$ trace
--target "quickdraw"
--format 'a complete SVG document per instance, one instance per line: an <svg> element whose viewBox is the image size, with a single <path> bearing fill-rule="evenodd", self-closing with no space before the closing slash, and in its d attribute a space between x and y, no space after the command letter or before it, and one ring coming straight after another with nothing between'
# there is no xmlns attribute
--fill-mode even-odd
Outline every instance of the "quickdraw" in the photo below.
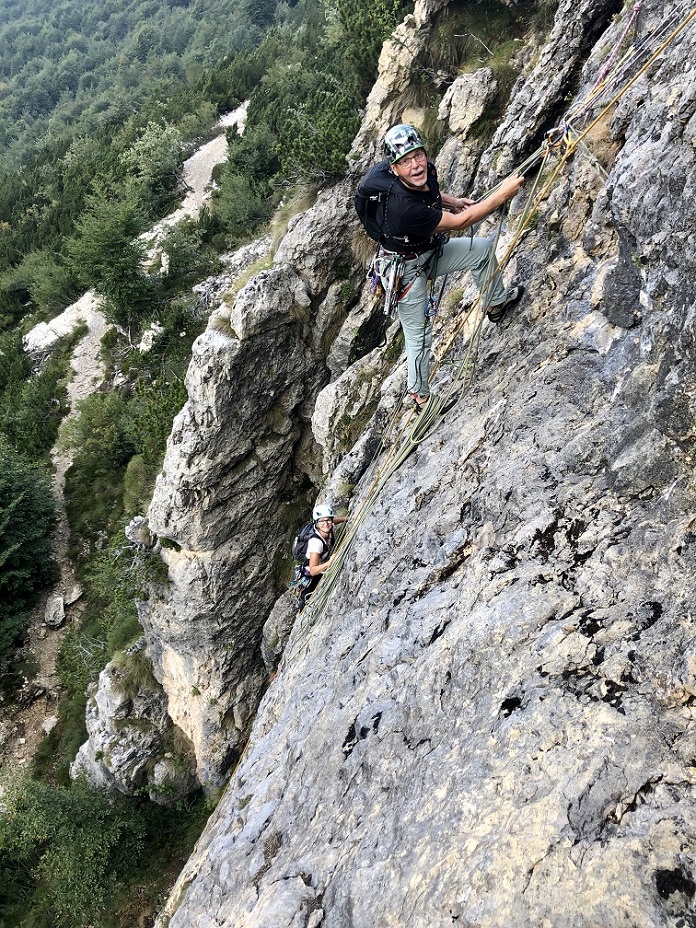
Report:
<svg viewBox="0 0 696 928"><path fill-rule="evenodd" d="M384 316L391 317L395 315L399 299L404 295L400 290L403 273L404 260L399 254L384 251L381 247L374 258L367 276L370 283L370 292L374 294L379 293L384 294Z"/></svg>

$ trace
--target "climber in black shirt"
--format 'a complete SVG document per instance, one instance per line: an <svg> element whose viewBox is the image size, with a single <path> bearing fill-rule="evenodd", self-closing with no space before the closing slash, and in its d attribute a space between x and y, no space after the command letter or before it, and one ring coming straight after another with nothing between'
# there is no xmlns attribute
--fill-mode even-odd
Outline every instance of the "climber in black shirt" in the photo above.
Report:
<svg viewBox="0 0 696 928"><path fill-rule="evenodd" d="M428 312L427 279L469 269L480 290L484 286L489 268L492 244L488 239L476 237L453 238L440 245L439 234L465 230L481 221L517 194L524 180L523 176L512 176L506 179L495 192L478 204L467 198L454 197L440 191L435 167L427 158L423 139L413 126L401 124L391 128L384 137L383 148L386 161L371 170L390 170L395 179L383 200L384 212L381 241L383 253L401 255L403 259L398 313L404 333L408 364L408 391L419 408L428 401L432 319ZM524 289L516 285L506 291L501 274L495 274L482 298L490 322L498 323L508 309L519 301ZM369 182L369 173L363 182Z"/></svg>

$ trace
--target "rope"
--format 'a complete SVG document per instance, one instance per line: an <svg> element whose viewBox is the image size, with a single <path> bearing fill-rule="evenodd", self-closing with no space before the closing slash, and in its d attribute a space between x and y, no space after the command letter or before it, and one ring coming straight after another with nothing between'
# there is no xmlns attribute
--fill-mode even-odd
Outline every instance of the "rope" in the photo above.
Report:
<svg viewBox="0 0 696 928"><path fill-rule="evenodd" d="M642 0L638 0L634 5L632 14L620 37L611 52L607 61L600 72L588 94L585 101L581 104L581 108L577 115L581 117L589 107L589 103L595 95L600 95L605 85L605 78L607 78L611 70L615 58L628 35L639 14L642 4Z"/></svg>
<svg viewBox="0 0 696 928"><path fill-rule="evenodd" d="M292 645L297 645L303 641L322 613L332 593L338 575L362 524L374 506L387 482L417 447L430 436L442 419L442 415L454 405L449 400L458 377L462 379L461 390L455 404L473 381L476 351L485 314L481 312L474 326L465 357L444 398L432 395L422 408L408 435L404 435L413 417L413 410L406 419L382 465L372 477L370 484L334 553L331 568L323 574L322 580L301 614ZM696 8L690 12L653 53L638 71L602 109L592 122L578 134L570 124L588 112L593 94L595 99L605 90L612 77L598 79L579 110L573 112L555 129L548 133L545 142L521 165L508 176L524 173L540 161L541 166L516 230L501 259L493 271L495 245L491 252L490 274L475 301L454 328L440 354L443 359L482 300L482 293L486 293L495 275L502 273L537 210L550 191L559 175L582 141L628 91L696 15ZM560 156L554 169L535 195L551 152L560 151ZM610 58L609 66L635 20L640 3L635 3L633 16ZM368 472L376 467L378 456L387 441L383 435ZM390 432L400 411L398 405L384 433ZM504 213L499 223L496 243L501 235ZM664 22L650 36L659 35L664 29ZM444 361L440 360L433 366L432 377ZM489 196L501 186L502 180L484 196ZM625 70L625 55L618 67ZM671 23L675 17L674 11L666 20Z"/></svg>
<svg viewBox="0 0 696 928"><path fill-rule="evenodd" d="M626 77L627 72L635 68L651 45L678 21L679 16L689 6L688 2L676 6L651 32L646 35L634 49L626 53L619 62L612 73L605 75L606 66L584 100L571 109L565 118L565 123L570 125L583 118L593 109L611 87L616 85ZM663 42L628 83L622 87L618 95L606 106L611 107L645 71L686 26L696 14L696 10L692 10ZM625 39L638 14L634 8L634 12L612 54L613 55Z"/></svg>

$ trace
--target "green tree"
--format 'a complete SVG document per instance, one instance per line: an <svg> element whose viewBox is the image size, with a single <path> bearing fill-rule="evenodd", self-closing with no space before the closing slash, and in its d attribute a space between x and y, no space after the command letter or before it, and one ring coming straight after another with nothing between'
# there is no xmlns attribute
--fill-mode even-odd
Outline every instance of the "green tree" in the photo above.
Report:
<svg viewBox="0 0 696 928"><path fill-rule="evenodd" d="M118 197L102 188L88 199L88 207L78 222L76 234L67 244L74 272L87 285L98 291L105 299L104 312L112 322L128 327L139 321L151 307L155 296L153 284L141 268L145 259L145 247L138 237L144 226L143 214L137 196L129 189Z"/></svg>
<svg viewBox="0 0 696 928"><path fill-rule="evenodd" d="M33 251L26 255L18 267L11 269L0 276L0 290L19 292L25 291L30 295L32 303L40 309L45 310L52 314L59 312L80 295L73 274L47 250Z"/></svg>
<svg viewBox="0 0 696 928"><path fill-rule="evenodd" d="M377 63L383 42L403 17L409 5L403 0L336 0L329 10L341 25L345 39L343 45L344 59L353 78L352 84L359 94L365 95L371 87L375 76Z"/></svg>
<svg viewBox="0 0 696 928"><path fill-rule="evenodd" d="M121 162L131 176L138 180L143 187L142 197L147 196L156 200L154 207L157 211L157 203L164 201L176 186L177 176L183 162L182 136L177 128L165 122L163 126L151 120L140 134L138 139L121 155Z"/></svg>
<svg viewBox="0 0 696 928"><path fill-rule="evenodd" d="M44 362L38 372L33 372L29 359L22 349L21 339L18 332L6 334L0 338L0 435L4 435L11 444L29 459L38 460L45 459L55 442L60 423L68 410L66 380L69 363L73 347L86 331L85 326L79 326L70 336L59 340L48 360Z"/></svg>
<svg viewBox="0 0 696 928"><path fill-rule="evenodd" d="M123 799L97 792L78 782L68 789L46 785L29 779L20 784L11 784L3 799L7 811L0 816L0 924L60 925L66 928L81 928L99 923L108 903L124 877L134 872L142 853L146 825L142 817Z"/></svg>
<svg viewBox="0 0 696 928"><path fill-rule="evenodd" d="M105 540L115 531L123 516L122 481L128 462L136 450L129 429L127 399L118 393L104 394L97 393L84 399L79 405L80 416L73 424L68 438L75 449L73 464L66 474L65 499L71 530L71 554L77 559L86 551L93 552L103 547Z"/></svg>
<svg viewBox="0 0 696 928"><path fill-rule="evenodd" d="M5 439L0 436L0 656L6 653L23 630L24 614L33 604L38 593L54 578L54 568L51 558L51 533L55 518L54 503L48 478L38 467L26 461L9 446Z"/></svg>
<svg viewBox="0 0 696 928"><path fill-rule="evenodd" d="M289 178L323 179L341 175L346 170L346 157L359 126L359 111L353 99L345 93L337 81L327 76L324 87L310 95L301 103L290 111L279 135L278 149L282 154L282 172Z"/></svg>

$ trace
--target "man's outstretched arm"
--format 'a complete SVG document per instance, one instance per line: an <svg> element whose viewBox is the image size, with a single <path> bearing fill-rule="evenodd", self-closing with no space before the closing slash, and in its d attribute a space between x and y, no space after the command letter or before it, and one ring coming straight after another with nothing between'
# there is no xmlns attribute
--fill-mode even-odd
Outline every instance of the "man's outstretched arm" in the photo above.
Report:
<svg viewBox="0 0 696 928"><path fill-rule="evenodd" d="M434 232L443 232L462 231L480 222L517 194L525 179L522 175L513 175L503 181L499 189L477 204L466 198L456 198L442 193L442 206L455 212L443 212L441 219Z"/></svg>

